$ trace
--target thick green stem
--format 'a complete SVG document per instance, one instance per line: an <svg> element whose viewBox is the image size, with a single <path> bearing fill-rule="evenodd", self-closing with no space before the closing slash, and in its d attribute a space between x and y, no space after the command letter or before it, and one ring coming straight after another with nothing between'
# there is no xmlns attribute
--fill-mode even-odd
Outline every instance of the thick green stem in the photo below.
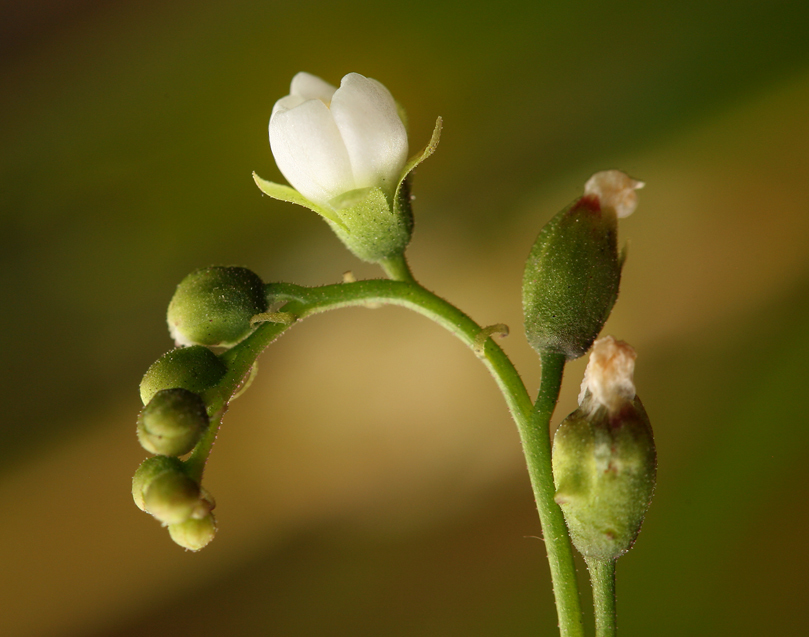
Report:
<svg viewBox="0 0 809 637"><path fill-rule="evenodd" d="M615 637L617 633L617 623L615 585L615 559L602 560L591 558L585 558L589 570L593 593L596 625L596 637Z"/></svg>
<svg viewBox="0 0 809 637"><path fill-rule="evenodd" d="M446 328L475 352L492 374L518 427L541 520L551 569L562 637L582 637L582 629L577 585L570 543L560 510L553 500L554 491L551 470L548 424L558 396L565 359L543 359L542 386L536 408L532 409L532 403L520 376L502 349L488 337L481 346L482 327L457 308L415 282L404 258L381 263L391 280L371 280L308 288L287 284L269 284L266 291L271 301L290 300L280 310L294 322L285 324L268 322L261 325L245 340L220 356L229 371L207 399L210 413L219 413L227 407L227 402L247 376L254 362L261 351L296 322L309 316L339 308L357 306L376 307L382 304L399 305L414 310ZM213 432L188 460L200 472L215 437Z"/></svg>
<svg viewBox="0 0 809 637"><path fill-rule="evenodd" d="M571 543L562 512L554 500L555 490L551 466L550 421L558 400L565 364L564 354L541 353L541 376L540 389L527 428L520 430L544 537L551 573L562 637L579 637L583 635L582 616Z"/></svg>

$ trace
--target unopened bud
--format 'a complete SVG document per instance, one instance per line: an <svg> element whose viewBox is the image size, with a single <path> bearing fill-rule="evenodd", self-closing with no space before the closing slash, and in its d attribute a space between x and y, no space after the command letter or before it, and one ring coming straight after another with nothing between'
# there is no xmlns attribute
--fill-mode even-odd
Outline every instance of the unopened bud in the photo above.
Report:
<svg viewBox="0 0 809 637"><path fill-rule="evenodd" d="M259 276L247 268L215 266L198 270L187 276L179 285L169 305L167 317L170 332L177 345L231 346L242 340L254 329L250 322L251 317L267 311L268 305L263 283Z"/></svg>
<svg viewBox="0 0 809 637"><path fill-rule="evenodd" d="M213 352L202 346L193 346L171 350L150 366L140 383L140 393L144 405L148 404L157 392L164 389L181 388L199 394L211 387L215 386L226 372L225 366Z"/></svg>
<svg viewBox="0 0 809 637"><path fill-rule="evenodd" d="M176 458L164 456L157 456L147 459L140 465L133 476L132 491L133 499L135 503L142 511L146 511L144 499L145 492L151 485L152 481L163 473L170 472L182 471L182 462Z"/></svg>
<svg viewBox="0 0 809 637"><path fill-rule="evenodd" d="M188 453L194 448L209 424L209 420L204 402L199 395L182 388L159 390L141 412L138 418L137 433L141 445L151 453L169 456L178 456Z"/></svg>
<svg viewBox="0 0 809 637"><path fill-rule="evenodd" d="M208 512L208 515L200 519L191 519L179 524L173 524L168 527L171 538L175 543L184 548L191 551L199 551L212 541L217 530L216 522L213 514Z"/></svg>
<svg viewBox="0 0 809 637"><path fill-rule="evenodd" d="M585 376L580 397L580 407L563 421L556 433L553 445L553 470L556 493L555 499L562 509L574 544L585 557L603 560L615 559L630 549L638 534L654 490L656 475L656 454L652 431L647 415L640 401L635 395L632 377L634 366L635 352L627 345L607 337L596 342Z"/></svg>
<svg viewBox="0 0 809 637"><path fill-rule="evenodd" d="M623 259L617 252L617 218L629 215L637 204L634 190L644 185L617 171L605 171L596 174L587 182L584 195L549 221L538 236L527 261L523 281L523 303L526 335L531 346L537 351L563 354L569 360L580 357L588 350L606 321L618 296Z"/></svg>
<svg viewBox="0 0 809 637"><path fill-rule="evenodd" d="M203 498L199 485L181 469L164 472L153 479L143 495L144 503L144 509L165 525L179 524L191 519L200 519L206 516L212 508L212 504Z"/></svg>

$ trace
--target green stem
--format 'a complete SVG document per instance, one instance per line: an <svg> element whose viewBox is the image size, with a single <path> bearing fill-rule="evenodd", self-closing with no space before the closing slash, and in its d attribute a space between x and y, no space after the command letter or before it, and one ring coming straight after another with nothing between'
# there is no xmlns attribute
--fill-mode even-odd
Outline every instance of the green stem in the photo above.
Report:
<svg viewBox="0 0 809 637"><path fill-rule="evenodd" d="M519 374L502 349L488 337L481 348L480 336L483 328L455 306L422 287L413 278L404 258L385 261L380 265L393 280L370 280L308 288L287 284L268 284L267 293L271 301L290 300L279 310L299 321L312 315L344 307L360 306L376 307L382 304L399 305L420 313L447 329L475 352L492 374L518 427L539 512L551 569L562 637L582 637L577 584L570 543L560 510L553 500L554 491L551 471L548 423L557 399L565 359L543 361L542 389L535 409ZM205 397L211 413L222 413L229 399L247 376L257 356L273 341L294 324L263 323L245 340L220 356L228 370L222 382ZM195 468L203 466L215 438L214 432L205 438L188 461Z"/></svg>
<svg viewBox="0 0 809 637"><path fill-rule="evenodd" d="M201 482L206 463L211 451L219 429L224 411L220 410L219 414L210 420L209 427L189 458L184 462L186 473L199 484Z"/></svg>
<svg viewBox="0 0 809 637"><path fill-rule="evenodd" d="M529 472L544 536L559 618L561 637L578 637L583 636L582 615L572 549L567 528L561 510L554 500L555 491L551 463L551 451L549 425L558 400L566 360L564 355L544 352L540 355L541 363L541 376L540 389L522 442L528 462Z"/></svg>
<svg viewBox="0 0 809 637"><path fill-rule="evenodd" d="M406 281L416 283L406 259L403 254L390 257L378 263L383 269L389 279L397 281Z"/></svg>
<svg viewBox="0 0 809 637"><path fill-rule="evenodd" d="M611 559L603 560L592 558L585 558L590 574L593 592L596 626L596 637L615 637L617 633L616 597L615 592L615 560Z"/></svg>

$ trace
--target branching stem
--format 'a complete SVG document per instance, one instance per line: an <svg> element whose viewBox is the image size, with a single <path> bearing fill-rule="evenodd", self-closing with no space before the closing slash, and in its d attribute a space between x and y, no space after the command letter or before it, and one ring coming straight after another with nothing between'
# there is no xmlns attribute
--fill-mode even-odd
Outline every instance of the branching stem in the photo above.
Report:
<svg viewBox="0 0 809 637"><path fill-rule="evenodd" d="M290 323L263 323L246 339L220 356L228 371L220 383L206 399L211 415L219 415L211 429L188 461L189 468L201 477L205 462L215 439L220 417L230 399L247 377L258 355L271 343L293 325L310 316L339 308L358 306L400 305L419 313L444 327L472 349L488 368L503 395L520 434L546 544L562 637L582 637L581 611L570 542L561 511L553 499L554 491L551 470L549 424L558 396L565 361L554 356L542 356L542 377L539 398L534 406L519 374L503 350L489 338L481 345L479 336L483 328L456 307L419 285L413 277L403 256L381 264L391 280L367 280L309 288L281 283L267 284L267 294L271 302L288 301L279 311L298 319Z"/></svg>

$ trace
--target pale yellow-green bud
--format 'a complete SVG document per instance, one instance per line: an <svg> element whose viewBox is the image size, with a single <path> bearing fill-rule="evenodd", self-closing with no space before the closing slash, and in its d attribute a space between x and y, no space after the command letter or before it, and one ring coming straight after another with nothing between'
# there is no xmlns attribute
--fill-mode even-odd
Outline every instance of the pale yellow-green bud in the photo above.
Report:
<svg viewBox="0 0 809 637"><path fill-rule="evenodd" d="M179 524L173 524L168 527L171 538L175 543L184 548L191 551L199 551L212 541L217 530L217 526L213 513L209 513L208 515L200 519L191 519Z"/></svg>
<svg viewBox="0 0 809 637"><path fill-rule="evenodd" d="M182 388L159 390L138 416L137 436L142 446L151 453L172 456L179 456L191 451L209 425L209 420L204 403L199 395Z"/></svg>
<svg viewBox="0 0 809 637"><path fill-rule="evenodd" d="M199 485L180 469L162 473L153 479L143 495L144 503L144 509L165 525L179 524L190 519L201 519L209 513L212 507L211 503L203 499Z"/></svg>
<svg viewBox="0 0 809 637"><path fill-rule="evenodd" d="M144 500L144 495L154 479L163 473L170 472L182 471L182 462L176 458L164 456L156 456L147 459L140 465L133 476L132 491L133 499L135 503L141 510L146 511Z"/></svg>

